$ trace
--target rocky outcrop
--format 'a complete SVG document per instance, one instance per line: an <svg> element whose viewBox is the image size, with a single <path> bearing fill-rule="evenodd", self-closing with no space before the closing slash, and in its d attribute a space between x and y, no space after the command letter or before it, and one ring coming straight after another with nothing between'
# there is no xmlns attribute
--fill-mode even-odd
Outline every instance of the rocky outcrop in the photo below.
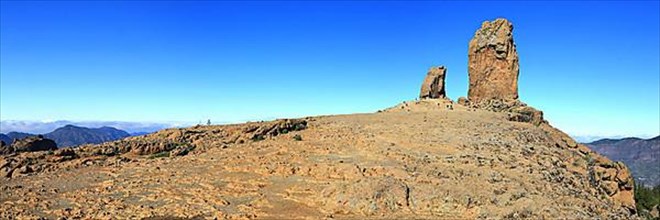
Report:
<svg viewBox="0 0 660 220"><path fill-rule="evenodd" d="M634 192L634 181L628 168L621 162L615 162L593 152L586 152L588 153L583 153L588 160L589 164L589 175L592 185L603 192L613 201L627 208L632 212L636 211L635 207ZM587 148L585 145L579 144L578 148Z"/></svg>
<svg viewBox="0 0 660 220"><path fill-rule="evenodd" d="M546 123L546 122L543 118L543 112L532 107L526 106L517 106L511 109L510 108L508 115L508 119L511 121L526 122L531 123L538 126L542 123Z"/></svg>
<svg viewBox="0 0 660 220"><path fill-rule="evenodd" d="M485 21L469 43L468 60L469 85L468 98L459 98L458 103L467 107L476 108L497 112L507 112L509 121L526 122L538 125L546 122L543 118L543 112L528 106L524 103L518 100L518 91L517 87L519 72L518 56L513 39L513 25L505 19L500 18L491 22Z"/></svg>
<svg viewBox="0 0 660 220"><path fill-rule="evenodd" d="M590 185L600 194L605 196L611 201L625 208L631 213L636 213L634 194L634 180L627 166L620 162L615 162L591 150L585 145L575 142L571 137L546 123L540 126L549 136L557 148L572 152L583 160L576 160L570 163L569 169L579 173L585 173L588 178Z"/></svg>
<svg viewBox="0 0 660 220"><path fill-rule="evenodd" d="M500 19L491 22L485 21L469 43L468 60L469 85L468 100L472 102L478 102L491 99L508 100L514 100L518 98L518 89L517 84L519 71L518 56L512 35L513 25L505 19Z"/></svg>
<svg viewBox="0 0 660 220"><path fill-rule="evenodd" d="M444 83L445 81L446 69L443 65L438 67L431 67L428 72L423 82L421 89L419 98L424 99L428 98L433 99L446 98Z"/></svg>
<svg viewBox="0 0 660 220"><path fill-rule="evenodd" d="M47 152L36 152L16 154L12 146L0 146L0 155L7 154L7 162L0 161L0 175L9 178L25 175L71 168L76 168L93 164L110 165L120 164L124 162L121 156L134 156L147 155L151 158L166 156L174 157L187 155L192 152L198 153L214 148L226 148L231 145L257 142L268 139L306 129L308 123L306 119L282 119L268 122L254 122L238 125L216 126L196 126L184 129L176 128L163 130L149 135L128 138L96 145L84 145L74 148L63 148ZM42 137L33 136L16 142L21 149L44 149L40 142L32 140L38 138L51 141ZM26 141L40 146L23 147ZM107 160L111 157L117 157L117 160ZM25 172L17 172L21 170Z"/></svg>
<svg viewBox="0 0 660 220"><path fill-rule="evenodd" d="M543 117L543 112L532 107L518 100L504 100L496 99L482 100L478 102L473 102L464 98L465 97L460 97L457 102L459 104L471 108L476 108L496 112L500 112L507 113L507 117L509 121L524 122L533 124L538 126L543 123L548 123Z"/></svg>
<svg viewBox="0 0 660 220"><path fill-rule="evenodd" d="M14 149L10 146L5 143L5 142L0 140L0 155L9 154L14 152Z"/></svg>
<svg viewBox="0 0 660 220"><path fill-rule="evenodd" d="M644 185L648 187L652 187L660 184L660 136L656 136L655 138L646 139L634 138L629 137L620 139L604 139L585 144L591 149L613 160L621 161L630 166L632 174L637 182L636 183Z"/></svg>
<svg viewBox="0 0 660 220"><path fill-rule="evenodd" d="M106 148L105 144L48 152L30 152L0 157L0 194L5 202L0 205L0 219L49 218L146 218L156 214L179 217L216 218L256 218L277 219L300 218L366 219L370 218L477 219L495 218L500 219L635 219L630 175L623 165L611 162L577 143L561 132L544 123L539 126L506 122L505 113L457 107L453 110L443 109L444 99L425 99L403 105L412 111L315 117L302 120L283 120L219 126L198 126L165 130L143 136L112 142L115 147L133 146L129 153L111 156L90 154L92 149ZM144 143L184 143L158 155L136 155L156 148L140 147ZM303 136L302 141L293 140L294 135ZM185 146L197 146L191 153ZM68 157L76 155L80 158L65 161ZM189 201L199 201L200 207ZM80 204L67 207L61 204Z"/></svg>
<svg viewBox="0 0 660 220"><path fill-rule="evenodd" d="M21 139L15 140L11 147L12 147L15 152L29 152L38 151L57 150L57 145L53 140L47 139L40 135L36 136L32 136Z"/></svg>
<svg viewBox="0 0 660 220"><path fill-rule="evenodd" d="M198 126L163 130L155 133L97 145L85 145L78 148L15 154L0 157L0 193L3 201L0 205L0 219L77 218L145 218L164 217L248 219L325 218L355 219L378 218L405 219L411 218L436 219L636 219L633 180L626 166L601 156L544 121L542 112L526 105L499 88L468 99L459 98L457 107L451 100L438 98L442 90L434 77L430 77L427 96L413 102L406 102L375 114L360 114L316 117L216 126ZM475 88L498 85L514 76L492 77L489 71ZM494 48L486 47L496 59L510 59L509 49L502 49L495 39ZM87 166L104 166L100 169L71 170ZM508 121L532 123L536 126Z"/></svg>
<svg viewBox="0 0 660 220"><path fill-rule="evenodd" d="M398 105L383 110L379 110L379 112L412 112L435 111L450 111L454 110L454 102L447 98L440 99L425 99L410 101L405 101Z"/></svg>

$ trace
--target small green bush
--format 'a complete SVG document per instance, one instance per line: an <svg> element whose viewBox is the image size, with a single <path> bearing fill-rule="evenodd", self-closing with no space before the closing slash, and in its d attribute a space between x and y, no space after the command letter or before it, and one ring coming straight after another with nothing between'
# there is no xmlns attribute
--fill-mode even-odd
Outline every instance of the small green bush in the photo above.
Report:
<svg viewBox="0 0 660 220"><path fill-rule="evenodd" d="M293 136L293 139L296 141L302 141L302 139L301 135L297 134Z"/></svg>
<svg viewBox="0 0 660 220"><path fill-rule="evenodd" d="M303 123L299 124L296 124L293 129L295 131L303 130L307 128L306 124L302 124Z"/></svg>
<svg viewBox="0 0 660 220"><path fill-rule="evenodd" d="M637 211L639 214L647 219L652 219L650 215L648 214L656 205L660 205L660 185L656 186L652 188L648 188L640 184L635 184L634 195L636 206Z"/></svg>
<svg viewBox="0 0 660 220"><path fill-rule="evenodd" d="M164 152L154 153L156 154L151 154L149 157L149 159L152 159L164 157L168 157L170 156L170 152L168 151L162 151Z"/></svg>
<svg viewBox="0 0 660 220"><path fill-rule="evenodd" d="M256 141L260 141L265 140L265 137L262 135L256 135L252 137L252 140L256 142Z"/></svg>

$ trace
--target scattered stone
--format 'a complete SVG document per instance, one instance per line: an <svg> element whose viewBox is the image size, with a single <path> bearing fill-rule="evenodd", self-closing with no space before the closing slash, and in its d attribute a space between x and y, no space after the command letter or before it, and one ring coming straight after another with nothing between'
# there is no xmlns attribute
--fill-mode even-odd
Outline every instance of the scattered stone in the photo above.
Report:
<svg viewBox="0 0 660 220"><path fill-rule="evenodd" d="M14 171L14 168L10 167L6 166L8 167L4 167L0 168L0 177L2 177L11 178Z"/></svg>
<svg viewBox="0 0 660 220"><path fill-rule="evenodd" d="M31 173L34 171L31 166L27 165L24 166L18 169L18 172L22 174L26 174Z"/></svg>
<svg viewBox="0 0 660 220"><path fill-rule="evenodd" d="M0 141L0 155L10 154L14 152L14 148L12 146L8 145L3 141Z"/></svg>
<svg viewBox="0 0 660 220"><path fill-rule="evenodd" d="M63 157L68 156L76 156L76 155L75 151L71 148L61 148L63 149L59 149L53 152L53 156Z"/></svg>
<svg viewBox="0 0 660 220"><path fill-rule="evenodd" d="M567 145L568 147L573 148L577 148L578 146L577 142L571 138L567 136L563 138L562 138Z"/></svg>
<svg viewBox="0 0 660 220"><path fill-rule="evenodd" d="M195 148L196 147L185 144L183 145L177 146L176 148L171 151L170 152L170 157L183 156L187 155L190 152L195 149Z"/></svg>
<svg viewBox="0 0 660 220"><path fill-rule="evenodd" d="M465 97L459 97L457 101L458 104L465 106L469 106L469 102L467 98Z"/></svg>

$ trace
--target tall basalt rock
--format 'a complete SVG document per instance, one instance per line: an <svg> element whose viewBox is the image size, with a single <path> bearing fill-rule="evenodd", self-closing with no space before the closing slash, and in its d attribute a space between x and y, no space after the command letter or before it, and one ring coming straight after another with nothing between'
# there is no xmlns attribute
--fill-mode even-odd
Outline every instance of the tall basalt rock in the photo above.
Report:
<svg viewBox="0 0 660 220"><path fill-rule="evenodd" d="M420 99L428 99L426 98L435 99L445 98L446 96L444 84L445 81L446 69L443 65L438 67L431 67L428 72L423 82L420 92Z"/></svg>
<svg viewBox="0 0 660 220"><path fill-rule="evenodd" d="M518 91L519 59L513 39L513 25L505 19L500 18L491 22L485 21L469 43L468 62L469 83L468 100L473 103L477 103L494 99L508 101L518 99Z"/></svg>

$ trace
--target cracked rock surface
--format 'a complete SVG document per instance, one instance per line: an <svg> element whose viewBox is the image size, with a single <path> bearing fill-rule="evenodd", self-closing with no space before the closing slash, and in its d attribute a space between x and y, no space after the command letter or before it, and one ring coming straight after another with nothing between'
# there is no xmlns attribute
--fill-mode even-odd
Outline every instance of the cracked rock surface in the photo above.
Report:
<svg viewBox="0 0 660 220"><path fill-rule="evenodd" d="M513 25L506 19L499 18L493 21L485 21L469 43L468 58L468 66L469 82L468 99L473 102L479 102L492 99L505 100L514 100L518 99L518 88L519 60L513 38Z"/></svg>
<svg viewBox="0 0 660 220"><path fill-rule="evenodd" d="M613 162L595 153L546 123L538 125L510 120L507 113L470 108L456 104L451 108L446 108L447 100L426 100L414 102L377 113L327 116L220 126L198 126L180 129L169 129L148 135L105 144L52 152L31 152L1 156L0 171L12 170L0 178L0 218L87 218L91 219L138 218L269 218L431 218L588 218L623 219L635 218L630 174L623 164ZM189 149L186 154L173 153L174 149ZM159 157L164 152L172 152L167 156Z"/></svg>

